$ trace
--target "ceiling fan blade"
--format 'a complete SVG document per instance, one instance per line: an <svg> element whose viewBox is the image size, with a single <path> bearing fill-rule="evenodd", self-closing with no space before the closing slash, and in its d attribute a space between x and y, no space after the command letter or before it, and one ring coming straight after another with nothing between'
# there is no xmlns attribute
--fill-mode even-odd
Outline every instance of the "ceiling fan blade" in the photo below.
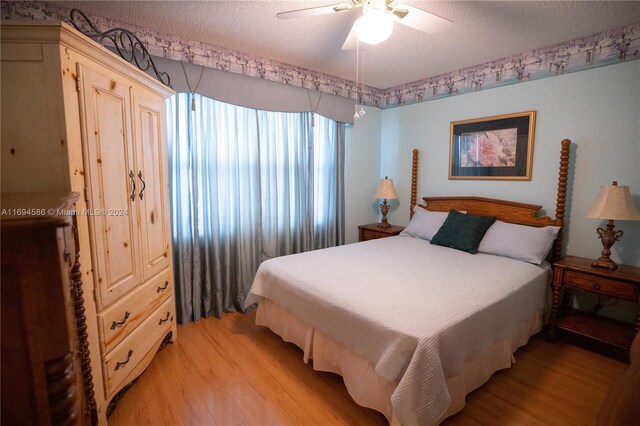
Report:
<svg viewBox="0 0 640 426"><path fill-rule="evenodd" d="M342 50L352 50L357 48L357 38L355 28L355 23L354 23L351 28L349 33L342 46Z"/></svg>
<svg viewBox="0 0 640 426"><path fill-rule="evenodd" d="M423 32L430 34L439 34L449 29L454 22L409 5L397 5L391 9L391 15L394 21L408 26Z"/></svg>
<svg viewBox="0 0 640 426"><path fill-rule="evenodd" d="M338 4L316 7L302 9L283 12L277 13L276 16L281 19L289 19L307 16L312 16L335 13L346 11L352 8L353 4L343 3Z"/></svg>

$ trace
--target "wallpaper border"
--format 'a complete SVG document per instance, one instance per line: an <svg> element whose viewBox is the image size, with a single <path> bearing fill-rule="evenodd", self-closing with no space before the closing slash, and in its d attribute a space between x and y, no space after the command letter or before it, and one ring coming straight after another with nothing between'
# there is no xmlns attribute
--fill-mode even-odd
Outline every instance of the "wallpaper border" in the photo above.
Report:
<svg viewBox="0 0 640 426"><path fill-rule="evenodd" d="M605 66L627 61L640 59L640 22L589 36L503 58L493 61L385 89L364 85L356 86L355 82L280 62L166 34L153 30L93 15L88 15L99 28L106 29L120 27L134 32L144 43L150 54L162 57L294 86L354 99L359 103L384 109L458 95ZM52 3L40 2L2 1L2 19L62 20L68 22L70 10Z"/></svg>

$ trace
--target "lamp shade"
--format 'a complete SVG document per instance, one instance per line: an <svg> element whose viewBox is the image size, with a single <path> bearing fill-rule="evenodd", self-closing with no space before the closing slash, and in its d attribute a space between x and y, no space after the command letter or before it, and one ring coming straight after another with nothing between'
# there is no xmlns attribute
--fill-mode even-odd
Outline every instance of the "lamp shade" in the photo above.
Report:
<svg viewBox="0 0 640 426"><path fill-rule="evenodd" d="M398 197L397 193L393 184L393 180L386 177L384 179L380 179L378 187L373 197L379 199L397 199Z"/></svg>
<svg viewBox="0 0 640 426"><path fill-rule="evenodd" d="M628 186L617 185L616 180L610 186L602 185L593 204L586 214L587 218L597 218L611 220L640 220L640 213L634 203Z"/></svg>

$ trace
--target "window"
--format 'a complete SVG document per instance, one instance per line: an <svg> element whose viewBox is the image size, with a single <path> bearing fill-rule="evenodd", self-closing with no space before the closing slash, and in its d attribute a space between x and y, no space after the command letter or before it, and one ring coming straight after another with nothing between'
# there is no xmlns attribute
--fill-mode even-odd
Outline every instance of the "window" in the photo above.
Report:
<svg viewBox="0 0 640 426"><path fill-rule="evenodd" d="M260 263L267 258L341 244L344 240L344 191L343 187L344 151L344 125L316 114L313 121L310 113L286 113L254 110L220 102L195 94L195 111L191 110L191 93L174 95L168 102L168 134L172 216L172 230L176 268L209 268L215 280L233 282L242 289L248 289ZM196 274L177 271L177 281Z"/></svg>

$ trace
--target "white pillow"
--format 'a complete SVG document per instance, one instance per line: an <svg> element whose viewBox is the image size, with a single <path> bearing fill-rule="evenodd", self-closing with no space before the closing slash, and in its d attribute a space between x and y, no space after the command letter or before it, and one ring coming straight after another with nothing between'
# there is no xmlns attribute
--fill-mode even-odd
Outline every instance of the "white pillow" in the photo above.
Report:
<svg viewBox="0 0 640 426"><path fill-rule="evenodd" d="M515 259L539 265L544 261L552 247L554 240L561 227L553 226L537 227L507 223L500 221L496 221L487 231L480 243L478 251L484 253L498 255Z"/></svg>
<svg viewBox="0 0 640 426"><path fill-rule="evenodd" d="M414 214L411 220L407 226L399 235L424 239L429 241L441 227L448 215L448 212L435 212L429 211L421 207L417 206L414 209Z"/></svg>

